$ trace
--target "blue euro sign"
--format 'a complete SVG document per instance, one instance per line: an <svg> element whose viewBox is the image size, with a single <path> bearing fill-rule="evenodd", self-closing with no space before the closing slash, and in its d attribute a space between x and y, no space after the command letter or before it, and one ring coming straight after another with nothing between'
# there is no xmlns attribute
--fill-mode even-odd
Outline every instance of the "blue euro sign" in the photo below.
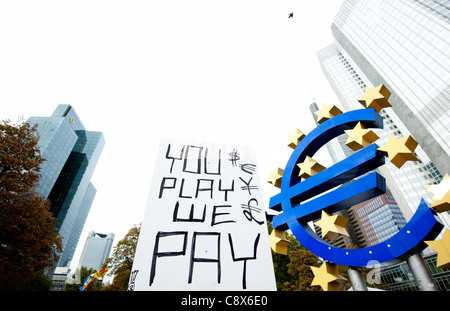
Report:
<svg viewBox="0 0 450 311"><path fill-rule="evenodd" d="M322 210L332 214L382 194L386 192L385 179L376 172L369 172L384 164L384 155L379 152L377 144L372 144L328 168L304 180L299 177L300 168L296 165L303 162L307 156L312 157L321 147L334 138L344 133L344 130L353 129L359 121L367 128L383 128L383 118L372 108L347 112L336 116L320 124L303 139L294 150L284 170L281 185L281 192L271 198L269 208L282 212L274 217L272 227L284 230L290 229L301 244L316 255L330 262L355 267L365 267L371 259L381 263L397 259L422 250L426 247L424 240L432 240L439 234L443 226L437 219L433 210L429 208L423 199L410 221L397 234L385 241L370 247L359 249L342 249L333 246L321 238L309 227L308 222L320 218ZM328 191L338 186L335 190ZM327 191L324 195L317 196Z"/></svg>

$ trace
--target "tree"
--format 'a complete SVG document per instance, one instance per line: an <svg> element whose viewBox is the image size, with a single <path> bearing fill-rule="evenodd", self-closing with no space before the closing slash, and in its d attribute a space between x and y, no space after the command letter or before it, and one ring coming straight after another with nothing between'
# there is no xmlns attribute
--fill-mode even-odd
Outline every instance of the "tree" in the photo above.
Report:
<svg viewBox="0 0 450 311"><path fill-rule="evenodd" d="M112 284L106 286L101 290L110 291L127 291L130 276L134 259L137 244L140 232L141 226L140 224L132 227L122 240L114 247L114 251L111 257L107 259L103 265L103 269L108 266L112 269L108 271L114 274L114 278Z"/></svg>
<svg viewBox="0 0 450 311"><path fill-rule="evenodd" d="M323 262L315 255L308 250L302 245L298 241L293 235L286 231L286 238L292 242L288 247L288 251L287 255L278 254L272 251L272 256L275 274L277 289L283 291L318 291L323 290L318 286L311 286L314 276L310 266L320 267ZM348 271L349 267L341 265L338 265L338 271L340 275L349 280ZM369 286L372 287L384 290L388 290L389 286L382 283L380 284L373 284ZM351 285L348 281L344 283L340 284L340 290L343 291L348 290ZM367 274L372 270L367 268L360 268L359 270L363 273L363 278L367 280ZM271 233L272 228L270 223L268 223L268 229ZM356 246L348 248L355 250Z"/></svg>
<svg viewBox="0 0 450 311"><path fill-rule="evenodd" d="M39 180L40 164L46 160L42 158L37 144L38 140L37 129L20 120L14 125L8 120L0 122L0 290L29 290L47 288L50 282L44 280L43 272L47 267L51 267L58 258L57 252L61 250L61 239L56 232L55 220L50 212L50 202L35 190Z"/></svg>
<svg viewBox="0 0 450 311"><path fill-rule="evenodd" d="M320 266L320 262L317 256L313 254L302 246L302 249L292 251L289 255L290 262L287 266L287 271L292 277L293 275L293 280L284 284L284 290L303 291L316 291L320 290L320 287L310 286L314 278L314 275L310 267L315 265L315 267Z"/></svg>
<svg viewBox="0 0 450 311"><path fill-rule="evenodd" d="M320 290L320 287L312 287L311 283L314 277L313 273L310 266L320 266L321 263L318 257L309 251L303 246L298 241L293 235L286 231L286 239L292 242L288 247L288 251L287 255L277 254L272 251L272 255L275 273L277 289L283 291L313 291ZM272 230L270 222L268 225L269 233Z"/></svg>

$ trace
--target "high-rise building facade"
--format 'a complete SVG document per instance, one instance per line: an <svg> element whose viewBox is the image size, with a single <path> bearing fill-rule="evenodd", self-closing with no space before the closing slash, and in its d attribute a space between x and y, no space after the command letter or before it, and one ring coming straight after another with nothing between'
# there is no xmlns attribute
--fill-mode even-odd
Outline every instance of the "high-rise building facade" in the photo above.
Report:
<svg viewBox="0 0 450 311"><path fill-rule="evenodd" d="M90 231L88 234L79 262L79 268L83 267L92 268L99 271L105 261L109 256L114 239L114 233L103 234Z"/></svg>
<svg viewBox="0 0 450 311"><path fill-rule="evenodd" d="M32 125L38 124L37 130L40 136L38 144L42 155L46 160L41 166L41 172L40 183L36 190L51 201L51 211L56 220L57 231L62 237L62 253L57 266L61 267L66 265L71 260L97 190L90 181L96 165L103 149L105 142L102 132L87 131L74 109L69 105L59 105L50 117L29 117L28 122Z"/></svg>
<svg viewBox="0 0 450 311"><path fill-rule="evenodd" d="M334 37L374 85L384 84L391 92L390 102L395 113L419 143L441 174L450 173L450 39L450 4L448 0L403 0L399 1L383 0L346 0L342 5L335 18L331 28Z"/></svg>
<svg viewBox="0 0 450 311"><path fill-rule="evenodd" d="M391 92L390 102L394 108L385 108L380 113L384 120L384 129L373 130L381 138L376 142L379 146L386 144L388 134L397 137L411 135L420 142L415 152L420 161L406 163L400 170L387 160L385 166L379 168L380 173L386 178L387 185L406 219L410 220L422 197L430 204L433 196L423 186L438 183L446 172L449 161L448 137L450 126L448 87L449 81L449 48L445 51L439 48L446 57L440 66L447 69L438 79L445 77L446 88L441 82L435 84L433 96L421 94L417 87L403 81L411 76L414 71L408 63L414 59L421 59L422 65L434 68L435 60L431 60L432 56L425 57L421 54L413 56L400 55L391 49L393 42L402 42L407 38L410 50L423 49L423 45L432 44L428 41L438 41L439 36L449 31L448 17L442 16L429 8L425 3L440 3L433 1L356 1L352 0L344 2L338 13L332 26L333 34L337 41L317 52L320 64L325 75L345 110L363 109L363 106L356 100L363 95L366 86L372 88L383 83ZM403 32L394 31L390 34L383 35L392 28L391 24L394 20L398 23L410 25L419 33L411 34L403 28ZM409 118L416 118L415 128L410 130L412 120L405 117L406 108L401 105L407 106L415 111ZM450 215L442 212L439 216L446 226L450 226ZM419 37L427 36L432 28L435 33L431 38L420 40ZM423 128L422 139L416 136L418 125ZM397 69L395 74L390 70L394 67L406 67L409 71ZM425 75L421 74L421 79L434 79L434 75ZM422 141L430 139L428 132L436 143L422 143ZM440 165L435 164L430 158L436 159L436 153ZM425 122L425 115L434 117ZM447 24L447 29L443 30L442 23ZM435 44L448 45L448 41ZM441 147L431 151L437 144ZM426 26L419 26L418 23L425 23ZM374 35L374 28L379 32ZM437 133L434 128L441 128ZM434 27L429 25L436 22ZM409 10L414 10L415 15ZM418 97L423 97L419 102ZM439 167L445 171L438 170Z"/></svg>
<svg viewBox="0 0 450 311"><path fill-rule="evenodd" d="M395 235L402 228L406 225L406 221L402 214L389 190L386 193L370 200L361 203L352 207L353 211L357 215L356 219L358 220L361 231L364 235L364 239L367 244L366 246L372 246L384 241Z"/></svg>

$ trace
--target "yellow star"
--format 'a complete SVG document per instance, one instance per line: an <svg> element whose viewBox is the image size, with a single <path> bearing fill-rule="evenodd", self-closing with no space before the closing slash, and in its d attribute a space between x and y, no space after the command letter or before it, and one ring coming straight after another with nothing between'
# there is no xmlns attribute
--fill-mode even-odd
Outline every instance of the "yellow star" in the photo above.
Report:
<svg viewBox="0 0 450 311"><path fill-rule="evenodd" d="M323 104L321 108L317 111L313 113L317 115L318 118L316 122L320 124L331 118L335 117L337 115L342 114L342 111L338 108L335 106L329 106L325 104Z"/></svg>
<svg viewBox="0 0 450 311"><path fill-rule="evenodd" d="M437 262L436 266L441 268L446 269L450 268L450 231L449 229L445 229L444 236L443 234L442 240L436 241L425 241L426 245L427 244L438 252Z"/></svg>
<svg viewBox="0 0 450 311"><path fill-rule="evenodd" d="M331 215L322 210L321 219L314 223L322 229L322 237L331 241L335 241L340 235L350 236L349 235L345 227L348 221L345 217L337 214L335 215Z"/></svg>
<svg viewBox="0 0 450 311"><path fill-rule="evenodd" d="M440 213L450 210L450 176L446 173L444 177L438 185L433 185L425 186L428 190L434 194L433 201L431 207L435 210Z"/></svg>
<svg viewBox="0 0 450 311"><path fill-rule="evenodd" d="M305 133L297 129L290 135L289 134L289 139L288 146L294 149L296 148L296 147L305 136L306 136Z"/></svg>
<svg viewBox="0 0 450 311"><path fill-rule="evenodd" d="M347 279L338 274L338 265L333 263L324 262L320 268L315 267L311 266L312 271L314 275L314 278L311 284L313 286L320 285L324 291L340 291L339 284L347 281Z"/></svg>
<svg viewBox="0 0 450 311"><path fill-rule="evenodd" d="M345 133L349 136L345 144L354 151L364 148L368 146L379 138L372 130L370 130L363 126L361 122L358 122L354 128L350 130L345 130Z"/></svg>
<svg viewBox="0 0 450 311"><path fill-rule="evenodd" d="M316 161L310 157L308 155L303 162L296 165L300 168L299 176L305 179L310 177L316 174L325 169L325 167L321 165Z"/></svg>
<svg viewBox="0 0 450 311"><path fill-rule="evenodd" d="M287 249L288 245L292 243L292 242L286 239L286 235L284 231L279 230L275 228L274 228L269 236L269 240L271 249L276 253L287 255Z"/></svg>
<svg viewBox="0 0 450 311"><path fill-rule="evenodd" d="M420 161L413 153L418 144L410 135L399 138L398 139L388 134L388 143L381 147L377 149L388 157L393 164L399 168L403 166L406 161Z"/></svg>
<svg viewBox="0 0 450 311"><path fill-rule="evenodd" d="M275 171L270 172L270 176L268 182L269 183L273 184L276 187L281 188L281 182L284 171L283 169L277 168L277 170Z"/></svg>
<svg viewBox="0 0 450 311"><path fill-rule="evenodd" d="M365 94L357 100L366 108L374 108L378 113L384 108L391 107L390 103L388 102L391 92L382 84L372 89L366 86L365 90Z"/></svg>

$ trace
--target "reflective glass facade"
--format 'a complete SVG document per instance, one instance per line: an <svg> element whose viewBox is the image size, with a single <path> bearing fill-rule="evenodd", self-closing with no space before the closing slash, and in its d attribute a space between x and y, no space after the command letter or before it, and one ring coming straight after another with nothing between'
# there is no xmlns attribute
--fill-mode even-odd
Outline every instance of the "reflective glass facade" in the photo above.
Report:
<svg viewBox="0 0 450 311"><path fill-rule="evenodd" d="M374 59L366 59L352 49L353 56L347 51L347 47L342 46L338 41L334 43L322 49L317 53L323 72L330 83L345 110L361 109L362 105L356 100L364 94L366 85L372 88L386 81L374 81L368 77L373 74L374 69L370 62ZM408 162L400 169L391 164L388 159L385 166L379 168L380 173L386 178L386 182L403 214L407 220L411 218L422 197L430 204L432 200L432 194L427 191L424 185L435 184L442 180L442 175L431 160L420 143L415 153L420 160L419 162ZM386 144L388 134L397 137L411 135L416 139L416 134L411 132L401 119L393 108L382 109L381 114L384 120L384 130L374 130L380 138L377 142L379 146ZM345 1L334 22L343 24L346 19L341 15L347 15L347 21L352 14L348 13L360 2L369 5L364 1ZM450 218L448 213L441 213L439 216L446 226L450 226ZM393 106L398 97L391 86L387 85L392 93L390 101ZM385 3L384 1L373 1L371 7ZM343 38L344 36L341 32L339 40L346 44L348 40ZM383 23L380 21L378 27L382 27ZM362 68L359 63L365 63ZM338 27L333 24L332 28Z"/></svg>
<svg viewBox="0 0 450 311"><path fill-rule="evenodd" d="M389 190L386 194L365 202L364 202L353 207L354 212L357 216L357 219L364 235L367 246L372 246L384 241L393 236L402 228L406 225L406 221Z"/></svg>
<svg viewBox="0 0 450 311"><path fill-rule="evenodd" d="M40 137L38 144L42 155L47 161L43 163L41 171L40 184L37 190L51 201L51 211L56 219L57 229L63 240L63 252L57 266L65 266L72 257L94 198L96 191L90 180L104 146L105 142L102 132L87 131L73 108L69 105L59 105L51 117L29 117L28 122L32 125L37 124Z"/></svg>
<svg viewBox="0 0 450 311"><path fill-rule="evenodd" d="M450 39L450 2L443 0L401 0L397 1L383 0L349 0L344 2L336 16L332 28L334 37L375 86L384 83L391 92L390 102L396 115L400 118L426 152L428 156L442 173L450 172Z"/></svg>
<svg viewBox="0 0 450 311"><path fill-rule="evenodd" d="M83 267L92 268L99 271L105 261L109 256L112 246L114 239L114 233L105 234L97 233L92 231L89 232L81 255L80 260L78 267Z"/></svg>
<svg viewBox="0 0 450 311"><path fill-rule="evenodd" d="M407 263L403 262L392 266L381 268L380 274L381 282L390 286L386 290L395 291L418 291L419 289L416 283L413 275ZM425 264L432 275L440 291L450 291L450 269L443 269L436 267L437 258L436 254L430 255L424 256Z"/></svg>
<svg viewBox="0 0 450 311"><path fill-rule="evenodd" d="M38 124L38 129L40 137L38 145L46 161L41 164L41 176L38 191L43 195L48 197L66 161L69 156L78 137L67 121L63 118L35 117L29 117L28 122L32 124Z"/></svg>

